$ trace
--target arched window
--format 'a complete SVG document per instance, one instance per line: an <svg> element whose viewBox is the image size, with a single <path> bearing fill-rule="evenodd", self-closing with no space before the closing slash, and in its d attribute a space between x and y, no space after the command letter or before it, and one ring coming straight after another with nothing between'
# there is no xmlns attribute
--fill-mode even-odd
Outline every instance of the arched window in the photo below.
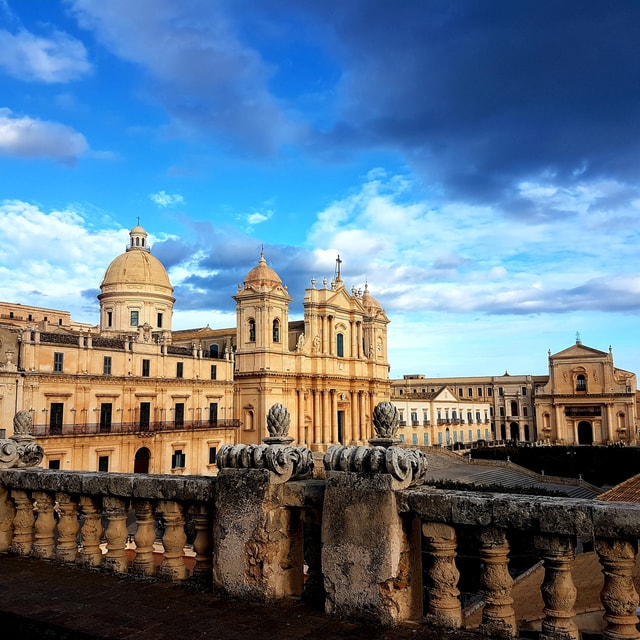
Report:
<svg viewBox="0 0 640 640"><path fill-rule="evenodd" d="M248 322L248 329L249 333L248 338L250 342L255 342L256 338L256 333L255 320L251 318Z"/></svg>
<svg viewBox="0 0 640 640"><path fill-rule="evenodd" d="M587 384L586 377L584 374L579 374L576 378L576 391L581 392L586 392L587 388Z"/></svg>
<svg viewBox="0 0 640 640"><path fill-rule="evenodd" d="M273 320L273 328L272 332L273 336L273 342L277 342L276 343L280 341L280 323L278 319Z"/></svg>
<svg viewBox="0 0 640 640"><path fill-rule="evenodd" d="M512 401L511 404L511 416L518 416L518 405L516 401Z"/></svg>
<svg viewBox="0 0 640 640"><path fill-rule="evenodd" d="M344 357L344 337L342 333L338 333L336 337L336 353L338 357Z"/></svg>
<svg viewBox="0 0 640 640"><path fill-rule="evenodd" d="M210 347L210 356L214 358L217 358L219 353L219 346L216 344L211 344Z"/></svg>

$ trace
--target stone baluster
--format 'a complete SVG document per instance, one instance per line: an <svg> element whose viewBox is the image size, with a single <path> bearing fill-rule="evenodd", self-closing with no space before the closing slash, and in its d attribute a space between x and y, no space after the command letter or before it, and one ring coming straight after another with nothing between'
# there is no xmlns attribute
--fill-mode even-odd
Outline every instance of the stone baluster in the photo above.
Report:
<svg viewBox="0 0 640 640"><path fill-rule="evenodd" d="M184 529L184 520L182 506L174 501L159 501L158 510L162 513L165 529L162 540L165 551L163 561L159 570L159 575L174 581L184 580L187 576L187 570L184 561L184 547L186 543L186 535Z"/></svg>
<svg viewBox="0 0 640 640"><path fill-rule="evenodd" d="M640 638L637 628L638 618L636 611L638 604L638 594L634 585L633 575L637 550L637 539L630 540L602 538L596 538L595 548L599 558L604 576L604 584L601 594L601 599L605 612L604 618L606 625L602 637L606 640L635 640Z"/></svg>
<svg viewBox="0 0 640 640"><path fill-rule="evenodd" d="M493 527L482 528L478 533L480 559L484 566L480 576L480 588L484 595L485 604L479 630L481 634L494 638L513 638L517 636L517 627L511 592L513 581L508 570L508 560L509 546L504 530Z"/></svg>
<svg viewBox="0 0 640 640"><path fill-rule="evenodd" d="M126 499L108 496L103 499L103 509L107 519L107 524L105 532L105 536L107 541L107 553L104 559L104 563L106 567L117 573L126 573L128 568L128 562L126 550L127 533L126 522L127 511L126 510Z"/></svg>
<svg viewBox="0 0 640 640"><path fill-rule="evenodd" d="M34 491L32 495L36 503L37 513L37 517L35 521L35 533L32 554L34 557L42 559L52 559L55 555L55 547L54 542L56 522L54 516L54 502L52 494L42 491Z"/></svg>
<svg viewBox="0 0 640 640"><path fill-rule="evenodd" d="M31 553L33 546L34 525L35 517L32 499L26 491L15 489L11 489L11 496L15 504L16 514L14 520L14 526L13 539L10 547L10 551L18 555L26 556Z"/></svg>
<svg viewBox="0 0 640 640"><path fill-rule="evenodd" d="M134 538L136 548L136 552L133 564L133 571L138 574L145 575L154 575L156 571L153 553L153 546L155 539L155 514L153 504L146 500L135 500L133 504L136 516L137 528Z"/></svg>
<svg viewBox="0 0 640 640"><path fill-rule="evenodd" d="M66 493L57 493L56 498L59 508L58 537L56 548L56 555L59 560L63 562L75 562L78 554L78 534L79 530L77 501Z"/></svg>
<svg viewBox="0 0 640 640"><path fill-rule="evenodd" d="M196 554L193 576L196 581L209 585L212 581L213 573L213 523L212 518L214 505L200 503L192 506L190 511L195 529L195 538L193 542L193 547Z"/></svg>
<svg viewBox="0 0 640 640"><path fill-rule="evenodd" d="M90 496L80 496L79 500L79 504L83 521L80 532L81 536L81 547L77 559L78 563L87 567L99 567L104 559L100 545L103 533L102 520L102 512L100 499Z"/></svg>
<svg viewBox="0 0 640 640"><path fill-rule="evenodd" d="M573 608L575 603L577 592L572 579L571 571L575 556L575 541L571 536L553 535L541 535L535 537L535 546L541 553L544 563L545 573L541 591L545 606L544 610L545 616L541 626L540 640L579 640L580 636L575 620L575 612Z"/></svg>
<svg viewBox="0 0 640 640"><path fill-rule="evenodd" d="M5 485L0 482L0 554L8 551L11 546L13 538L13 529L16 510L14 505L9 495L9 491Z"/></svg>
<svg viewBox="0 0 640 640"><path fill-rule="evenodd" d="M456 536L455 529L451 526L439 523L423 523L422 530L426 545L426 550L430 560L426 573L429 580L426 586L428 597L428 605L427 618L434 626L446 628L459 628L462 624L461 603L457 586L460 575L455 563L456 549Z"/></svg>

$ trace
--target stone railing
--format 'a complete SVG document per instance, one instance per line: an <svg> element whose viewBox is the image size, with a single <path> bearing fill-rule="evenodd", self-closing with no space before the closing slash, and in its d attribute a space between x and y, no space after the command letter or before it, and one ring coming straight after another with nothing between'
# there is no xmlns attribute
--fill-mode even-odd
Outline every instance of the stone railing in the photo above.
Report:
<svg viewBox="0 0 640 640"><path fill-rule="evenodd" d="M425 619L436 628L453 629L464 626L456 553L461 539L468 555L470 540L480 564L479 587L484 602L479 632L487 637L513 638L518 636L509 565L510 542L528 536L544 567L542 625L540 637L546 640L577 640L580 636L573 613L576 596L572 568L578 543L593 545L605 576L600 600L604 611L604 639L639 639L636 629L638 596L633 582L640 518L640 505L558 498L443 491L421 486L401 487L406 483L387 472L351 471L355 454L340 467L336 453L326 458L326 480L285 480L267 468L223 467L217 478L66 472L28 468L0 470L0 551L164 580L212 583L216 594L262 602L295 596L325 607L328 612L387 625ZM155 527L160 521L160 538Z"/></svg>

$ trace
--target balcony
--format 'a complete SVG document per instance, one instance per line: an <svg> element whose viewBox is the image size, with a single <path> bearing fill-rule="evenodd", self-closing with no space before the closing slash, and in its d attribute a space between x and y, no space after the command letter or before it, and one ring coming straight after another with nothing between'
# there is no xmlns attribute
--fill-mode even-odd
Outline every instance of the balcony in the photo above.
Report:
<svg viewBox="0 0 640 640"><path fill-rule="evenodd" d="M637 639L635 610L638 600L633 581L640 517L640 505L574 499L444 491L421 487L395 488L390 475L373 476L355 472L326 470L321 478L276 483L267 469L223 469L217 478L152 476L140 474L66 472L38 469L0 469L0 552L87 568L100 568L115 575L126 574L152 580L212 584L215 594L252 602L275 602L295 597L322 607L329 613L386 627L411 621L445 631L463 628L466 622L460 590L472 569L459 559L470 554L477 558L479 621L474 630L485 637L514 638L519 634L510 564L510 544L529 536L543 567L541 636L548 640L579 640L574 608L577 596L572 574L577 549L581 544L593 547L605 575L601 596L605 638ZM124 603L131 583L122 582ZM464 541L464 555L458 541Z"/></svg>
<svg viewBox="0 0 640 640"><path fill-rule="evenodd" d="M233 419L213 420L154 421L149 423L133 422L113 422L109 424L92 422L75 423L67 423L60 425L34 425L33 430L33 435L39 438L53 436L68 436L106 434L137 434L137 433L211 429L215 430L236 429L242 427L242 421Z"/></svg>

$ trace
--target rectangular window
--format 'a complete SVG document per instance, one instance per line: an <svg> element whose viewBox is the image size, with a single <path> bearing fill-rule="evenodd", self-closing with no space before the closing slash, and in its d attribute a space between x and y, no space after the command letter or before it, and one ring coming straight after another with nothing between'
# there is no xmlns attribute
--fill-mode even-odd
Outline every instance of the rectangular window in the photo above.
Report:
<svg viewBox="0 0 640 640"><path fill-rule="evenodd" d="M210 447L209 450L209 464L216 464L217 448L215 447Z"/></svg>
<svg viewBox="0 0 640 640"><path fill-rule="evenodd" d="M58 435L62 434L63 422L64 403L52 402L50 406L50 434L54 435Z"/></svg>
<svg viewBox="0 0 640 640"><path fill-rule="evenodd" d="M487 390L487 395L490 397L494 396L493 395L493 390L490 386Z"/></svg>
<svg viewBox="0 0 640 640"><path fill-rule="evenodd" d="M49 460L48 464L48 468L54 470L59 470L61 467L61 462L58 458L54 460Z"/></svg>
<svg viewBox="0 0 640 640"><path fill-rule="evenodd" d="M162 328L163 324L163 315L162 313L158 313L157 316L157 326L158 328Z"/></svg>
<svg viewBox="0 0 640 640"><path fill-rule="evenodd" d="M183 378L183 364L182 362L178 362L176 365L176 377L179 378Z"/></svg>
<svg viewBox="0 0 640 640"><path fill-rule="evenodd" d="M478 389L478 396L481 397L483 396L483 390L480 386Z"/></svg>
<svg viewBox="0 0 640 640"><path fill-rule="evenodd" d="M414 445L418 445L418 435L417 433L413 433L412 436L412 444Z"/></svg>
<svg viewBox="0 0 640 640"><path fill-rule="evenodd" d="M149 377L150 375L150 360L148 359L143 359L142 362L142 376L145 377Z"/></svg>
<svg viewBox="0 0 640 640"><path fill-rule="evenodd" d="M106 375L111 375L112 371L112 357L110 356L104 356L103 363L103 374Z"/></svg>
<svg viewBox="0 0 640 640"><path fill-rule="evenodd" d="M473 437L473 433L471 429L469 430L468 431L468 437L469 441L472 441Z"/></svg>
<svg viewBox="0 0 640 640"><path fill-rule="evenodd" d="M523 386L522 389L522 395L525 396L527 395L527 387Z"/></svg>
<svg viewBox="0 0 640 640"><path fill-rule="evenodd" d="M499 386L498 391L499 396L503 396L504 395L504 391L502 387L500 387Z"/></svg>
<svg viewBox="0 0 640 640"><path fill-rule="evenodd" d="M113 312L111 311L107 311L107 325L108 327L112 327L113 325Z"/></svg>
<svg viewBox="0 0 640 640"><path fill-rule="evenodd" d="M175 427L184 427L184 412L185 408L184 403L175 403Z"/></svg>
<svg viewBox="0 0 640 640"><path fill-rule="evenodd" d="M523 409L523 416L526 417L528 416L528 407L524 406Z"/></svg>
<svg viewBox="0 0 640 640"><path fill-rule="evenodd" d="M500 417L504 417L505 415L505 409L504 407L500 407L500 409L499 413Z"/></svg>
<svg viewBox="0 0 640 640"><path fill-rule="evenodd" d="M109 470L109 456L99 456L98 459L98 471L101 472L108 472Z"/></svg>
<svg viewBox="0 0 640 640"><path fill-rule="evenodd" d="M400 437L400 442L403 443L405 442L405 438L404 434L400 434L399 439Z"/></svg>
<svg viewBox="0 0 640 640"><path fill-rule="evenodd" d="M429 446L429 435L428 433L424 433L424 446Z"/></svg>
<svg viewBox="0 0 640 640"><path fill-rule="evenodd" d="M112 417L112 403L101 403L100 410L100 426L99 424L100 433L111 433Z"/></svg>
<svg viewBox="0 0 640 640"><path fill-rule="evenodd" d="M54 372L63 372L63 366L64 354L60 352L55 352L54 355Z"/></svg>
<svg viewBox="0 0 640 640"><path fill-rule="evenodd" d="M216 402L211 402L209 405L209 424L216 424L218 419L218 403Z"/></svg>
<svg viewBox="0 0 640 640"><path fill-rule="evenodd" d="M468 397L472 397L473 393L471 392L473 392L472 388L468 388Z"/></svg>
<svg viewBox="0 0 640 640"><path fill-rule="evenodd" d="M461 397L463 396L463 388L459 388L458 391L458 396Z"/></svg>
<svg viewBox="0 0 640 640"><path fill-rule="evenodd" d="M185 453L181 450L175 450L172 456L172 469L185 468L186 464L186 457Z"/></svg>
<svg viewBox="0 0 640 640"><path fill-rule="evenodd" d="M150 402L141 402L139 412L139 427L141 431L148 431L150 426Z"/></svg>
<svg viewBox="0 0 640 640"><path fill-rule="evenodd" d="M211 378L212 380L216 380L217 378L217 365L211 365Z"/></svg>
<svg viewBox="0 0 640 640"><path fill-rule="evenodd" d="M130 326L135 327L137 327L139 323L139 311L135 310L130 312Z"/></svg>

